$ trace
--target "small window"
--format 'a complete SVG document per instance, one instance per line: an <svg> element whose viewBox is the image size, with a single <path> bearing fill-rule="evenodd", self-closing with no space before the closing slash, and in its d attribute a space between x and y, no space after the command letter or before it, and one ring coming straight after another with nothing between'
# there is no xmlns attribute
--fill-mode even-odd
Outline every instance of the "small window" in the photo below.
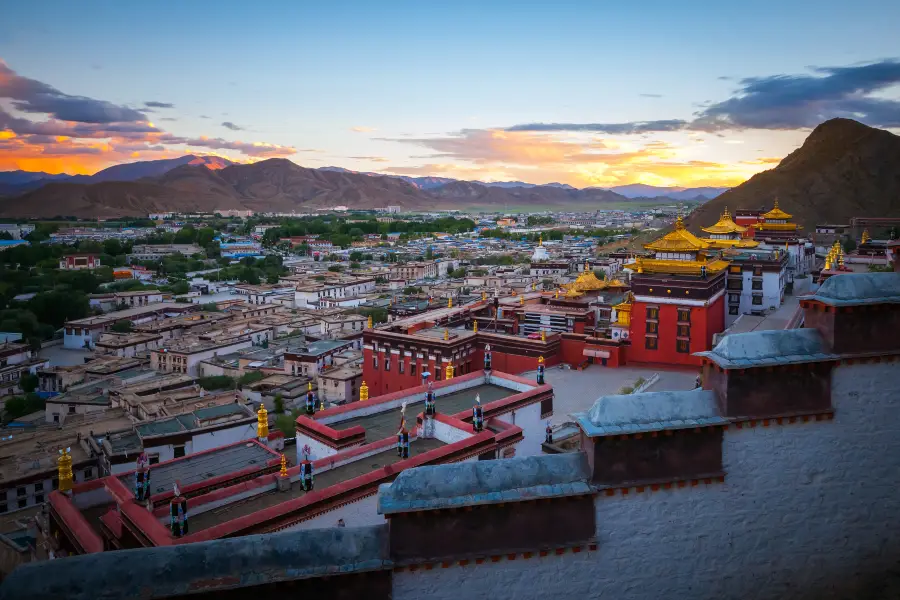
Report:
<svg viewBox="0 0 900 600"><path fill-rule="evenodd" d="M19 498L17 502L17 504L18 508L25 508L27 505L27 498Z"/></svg>
<svg viewBox="0 0 900 600"><path fill-rule="evenodd" d="M690 326L686 325L677 325L677 337L690 337Z"/></svg>
<svg viewBox="0 0 900 600"><path fill-rule="evenodd" d="M737 306L730 306L729 309L729 314L732 315L738 315L739 313L739 307Z"/></svg>
<svg viewBox="0 0 900 600"><path fill-rule="evenodd" d="M36 482L34 485L35 490L36 494L38 492L42 492L44 488L43 486L43 482Z"/></svg>
<svg viewBox="0 0 900 600"><path fill-rule="evenodd" d="M35 497L35 502L36 504L40 504L44 502L44 496L41 492L41 494L36 494Z"/></svg>
<svg viewBox="0 0 900 600"><path fill-rule="evenodd" d="M653 321L650 321L646 322L646 333L654 333L652 334L658 333L658 323Z"/></svg>
<svg viewBox="0 0 900 600"><path fill-rule="evenodd" d="M682 353L689 353L690 349L688 340L676 340L676 348L677 352Z"/></svg>
<svg viewBox="0 0 900 600"><path fill-rule="evenodd" d="M69 404L68 407L68 414L75 414L76 412L76 406L73 404Z"/></svg>
<svg viewBox="0 0 900 600"><path fill-rule="evenodd" d="M378 368L378 359L377 355L373 355L373 367L376 371Z"/></svg>
<svg viewBox="0 0 900 600"><path fill-rule="evenodd" d="M742 280L738 279L729 279L727 282L727 289L732 290L738 290L742 289Z"/></svg>
<svg viewBox="0 0 900 600"><path fill-rule="evenodd" d="M150 455L149 456L149 464L152 465L160 463L159 454L152 454Z"/></svg>
<svg viewBox="0 0 900 600"><path fill-rule="evenodd" d="M762 275L762 267L760 266L754 266L753 272L753 276L756 277L761 277Z"/></svg>
<svg viewBox="0 0 900 600"><path fill-rule="evenodd" d="M649 350L656 350L658 347L658 341L656 337L651 337L649 336L645 338L645 348Z"/></svg>
<svg viewBox="0 0 900 600"><path fill-rule="evenodd" d="M752 299L752 304L755 305L762 305L762 300L763 300L761 295L754 295Z"/></svg>
<svg viewBox="0 0 900 600"><path fill-rule="evenodd" d="M416 375L417 365L416 363L410 363L410 375L414 376Z"/></svg>
<svg viewBox="0 0 900 600"><path fill-rule="evenodd" d="M741 274L741 266L739 265L733 265L729 267L729 272L733 274Z"/></svg>
<svg viewBox="0 0 900 600"><path fill-rule="evenodd" d="M390 357L386 357L384 363L384 369L386 372L390 371L391 364L391 360Z"/></svg>
<svg viewBox="0 0 900 600"><path fill-rule="evenodd" d="M691 310L688 308L679 308L677 312L677 320L680 322L690 323L691 317Z"/></svg>
<svg viewBox="0 0 900 600"><path fill-rule="evenodd" d="M174 446L173 449L173 454L174 458L177 458L184 457L186 453L184 444L179 446Z"/></svg>
<svg viewBox="0 0 900 600"><path fill-rule="evenodd" d="M18 487L17 490L17 496L20 497L24 497L26 494L26 488L24 487Z"/></svg>
<svg viewBox="0 0 900 600"><path fill-rule="evenodd" d="M740 301L740 295L738 294L729 294L729 303L739 303Z"/></svg>
<svg viewBox="0 0 900 600"><path fill-rule="evenodd" d="M8 511L8 507L6 503L4 502L2 503L0 503L0 513L5 513Z"/></svg>
<svg viewBox="0 0 900 600"><path fill-rule="evenodd" d="M55 423L59 423L60 421L60 417L59 413L53 413L53 422Z"/></svg>
<svg viewBox="0 0 900 600"><path fill-rule="evenodd" d="M398 372L402 375L405 371L405 366L404 361L401 357L399 360L398 358Z"/></svg>
<svg viewBox="0 0 900 600"><path fill-rule="evenodd" d="M59 484L58 478L53 478L52 481L52 489L57 491Z"/></svg>
<svg viewBox="0 0 900 600"><path fill-rule="evenodd" d="M762 290L763 288L763 282L760 280L753 280L752 283L752 290Z"/></svg>
<svg viewBox="0 0 900 600"><path fill-rule="evenodd" d="M646 312L646 319L658 319L659 310L658 307L647 307Z"/></svg>

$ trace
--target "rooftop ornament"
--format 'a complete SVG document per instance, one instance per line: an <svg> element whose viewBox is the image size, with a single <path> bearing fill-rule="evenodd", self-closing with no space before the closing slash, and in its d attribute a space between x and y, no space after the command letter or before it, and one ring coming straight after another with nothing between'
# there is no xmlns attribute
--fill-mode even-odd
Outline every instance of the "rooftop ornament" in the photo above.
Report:
<svg viewBox="0 0 900 600"><path fill-rule="evenodd" d="M406 425L406 415L405 415L407 404L405 400L401 405L400 427L397 435L398 441L398 456L404 459L409 458L409 434Z"/></svg>
<svg viewBox="0 0 900 600"><path fill-rule="evenodd" d="M259 440L264 442L268 440L269 432L268 414L264 406L261 404L257 414L258 418L257 429L257 436Z"/></svg>
<svg viewBox="0 0 900 600"><path fill-rule="evenodd" d="M65 494L71 493L74 478L72 468L72 458L70 453L71 449L67 448L59 450L60 456L58 460L58 477L59 483L58 487L59 491Z"/></svg>
<svg viewBox="0 0 900 600"><path fill-rule="evenodd" d="M483 431L483 410L481 405L480 394L476 393L475 401L475 405L473 407L473 430L477 433Z"/></svg>
<svg viewBox="0 0 900 600"><path fill-rule="evenodd" d="M360 401L365 401L369 399L369 389L365 381L362 381L360 389Z"/></svg>

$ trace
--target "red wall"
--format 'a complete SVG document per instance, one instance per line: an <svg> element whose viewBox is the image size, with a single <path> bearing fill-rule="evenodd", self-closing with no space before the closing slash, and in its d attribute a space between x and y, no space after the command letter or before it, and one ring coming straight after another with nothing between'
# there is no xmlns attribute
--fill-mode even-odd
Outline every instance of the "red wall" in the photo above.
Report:
<svg viewBox="0 0 900 600"><path fill-rule="evenodd" d="M659 309L658 348L654 350L647 349L645 345L646 333L646 313L647 303L635 301L632 313L632 322L630 330L631 345L628 350L628 362L667 364L690 366L702 366L702 359L691 355L696 352L705 351L711 348L713 335L724 330L724 294L707 307L691 306L690 353L680 353L676 351L677 317L677 305L658 304Z"/></svg>
<svg viewBox="0 0 900 600"><path fill-rule="evenodd" d="M415 362L415 356L391 355L391 366L390 371L385 371L384 352L380 350L378 354L378 370L373 367L373 351L366 348L364 351L363 378L369 389L370 398L411 388L421 385L421 373L423 369L432 373L428 381L434 381L437 367L441 369L440 380L444 380L446 363L439 363L435 366L435 361L426 359L419 360L415 375L411 375L409 366L411 361ZM455 376L483 369L483 360L474 352L471 356L453 361ZM404 372L400 374L398 363L399 359L404 361Z"/></svg>

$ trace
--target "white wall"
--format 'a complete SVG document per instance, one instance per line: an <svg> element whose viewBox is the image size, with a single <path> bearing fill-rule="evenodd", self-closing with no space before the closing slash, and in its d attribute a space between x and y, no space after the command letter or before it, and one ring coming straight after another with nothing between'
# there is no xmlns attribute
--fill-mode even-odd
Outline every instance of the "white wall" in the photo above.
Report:
<svg viewBox="0 0 900 600"><path fill-rule="evenodd" d="M519 426L523 429L523 440L516 445L516 457L538 456L543 453L541 446L545 438L546 422L541 419L541 403L537 402L526 407L495 417L502 421Z"/></svg>
<svg viewBox="0 0 900 600"><path fill-rule="evenodd" d="M337 450L325 444L300 433L295 435L296 443L296 459L297 463L303 460L302 448L307 444L310 448L309 459L312 461L337 454Z"/></svg>
<svg viewBox="0 0 900 600"><path fill-rule="evenodd" d="M192 437L192 449L193 453L201 452L245 440L256 439L257 433L257 424L254 422L206 433Z"/></svg>
<svg viewBox="0 0 900 600"><path fill-rule="evenodd" d="M586 598L607 597L619 600L670 598L715 599L751 597L755 599L881 597L833 587L851 585L866 575L895 570L900 540L900 495L896 491L900 454L900 437L897 432L900 397L900 364L837 366L832 379L835 420L727 430L723 447L726 483L609 497L597 496L597 551L476 565L393 574L394 599L519 598L545 598L551 581L553 594Z"/></svg>
<svg viewBox="0 0 900 600"><path fill-rule="evenodd" d="M336 526L338 520L343 519L346 527L354 527L385 524L386 520L383 515L378 514L377 507L377 492L360 500L346 504L335 510L327 512L280 531L289 531L305 529L328 528Z"/></svg>

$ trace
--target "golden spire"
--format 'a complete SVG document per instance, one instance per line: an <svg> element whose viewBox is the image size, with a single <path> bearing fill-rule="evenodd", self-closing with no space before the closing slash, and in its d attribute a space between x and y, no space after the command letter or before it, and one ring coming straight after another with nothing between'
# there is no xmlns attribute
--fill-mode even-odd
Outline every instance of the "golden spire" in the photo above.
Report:
<svg viewBox="0 0 900 600"><path fill-rule="evenodd" d="M281 459L279 476L283 478L288 477L287 462L286 457L284 453L281 454Z"/></svg>
<svg viewBox="0 0 900 600"><path fill-rule="evenodd" d="M524 296L519 296L520 304L520 305L524 305Z"/></svg>
<svg viewBox="0 0 900 600"><path fill-rule="evenodd" d="M637 273L642 274L643 272L643 260L640 256L636 259L637 267Z"/></svg>
<svg viewBox="0 0 900 600"><path fill-rule="evenodd" d="M842 247L840 247L838 254L838 265L839 269L843 269L845 265L844 262L844 251Z"/></svg>
<svg viewBox="0 0 900 600"><path fill-rule="evenodd" d="M542 342L546 342L546 330L542 329L541 330L541 340ZM541 357L541 361L543 361L543 357Z"/></svg>
<svg viewBox="0 0 900 600"><path fill-rule="evenodd" d="M373 319L372 315L369 315L367 321L367 328L372 329L373 327Z"/></svg>
<svg viewBox="0 0 900 600"><path fill-rule="evenodd" d="M538 360L538 364L544 364L545 360L543 356L540 356Z"/></svg>
<svg viewBox="0 0 900 600"><path fill-rule="evenodd" d="M369 389L365 381L363 379L360 389L360 401L365 401L369 399Z"/></svg>
<svg viewBox="0 0 900 600"><path fill-rule="evenodd" d="M542 246L542 234L539 234L539 246Z"/></svg>
<svg viewBox="0 0 900 600"><path fill-rule="evenodd" d="M558 299L559 297L559 292L558 288L555 292L555 299Z"/></svg>
<svg viewBox="0 0 900 600"><path fill-rule="evenodd" d="M482 299L482 301L486 301L487 300L487 296L486 292L483 291L481 295Z"/></svg>
<svg viewBox="0 0 900 600"><path fill-rule="evenodd" d="M58 460L58 491L65 493L69 493L73 486L73 482L74 478L72 468L72 459L69 448L59 450L60 456Z"/></svg>
<svg viewBox="0 0 900 600"><path fill-rule="evenodd" d="M868 229L864 229L860 244L864 244L871 240L870 239Z"/></svg>
<svg viewBox="0 0 900 600"><path fill-rule="evenodd" d="M269 434L268 414L264 406L261 404L257 414L258 418L257 435L258 439L267 439Z"/></svg>
<svg viewBox="0 0 900 600"><path fill-rule="evenodd" d="M775 209L775 210L779 209L779 199L776 197L774 200L773 209Z"/></svg>
<svg viewBox="0 0 900 600"><path fill-rule="evenodd" d="M452 297L449 297L448 300L448 308L453 308L453 304Z"/></svg>
<svg viewBox="0 0 900 600"><path fill-rule="evenodd" d="M444 330L443 339L445 340L449 340L449 330L447 329Z"/></svg>
<svg viewBox="0 0 900 600"><path fill-rule="evenodd" d="M478 331L478 322L476 318L473 323L473 332L477 333Z"/></svg>
<svg viewBox="0 0 900 600"><path fill-rule="evenodd" d="M531 287L532 291L535 291L536 289L536 282L532 282L532 286Z"/></svg>
<svg viewBox="0 0 900 600"><path fill-rule="evenodd" d="M445 379L450 380L448 379L452 379L454 376L454 369L452 363L448 364L445 370Z"/></svg>
<svg viewBox="0 0 900 600"><path fill-rule="evenodd" d="M586 272L590 270L589 265L589 261L586 259L583 271Z"/></svg>
<svg viewBox="0 0 900 600"><path fill-rule="evenodd" d="M307 389L310 393L312 390L312 384L310 380L307 385Z"/></svg>

